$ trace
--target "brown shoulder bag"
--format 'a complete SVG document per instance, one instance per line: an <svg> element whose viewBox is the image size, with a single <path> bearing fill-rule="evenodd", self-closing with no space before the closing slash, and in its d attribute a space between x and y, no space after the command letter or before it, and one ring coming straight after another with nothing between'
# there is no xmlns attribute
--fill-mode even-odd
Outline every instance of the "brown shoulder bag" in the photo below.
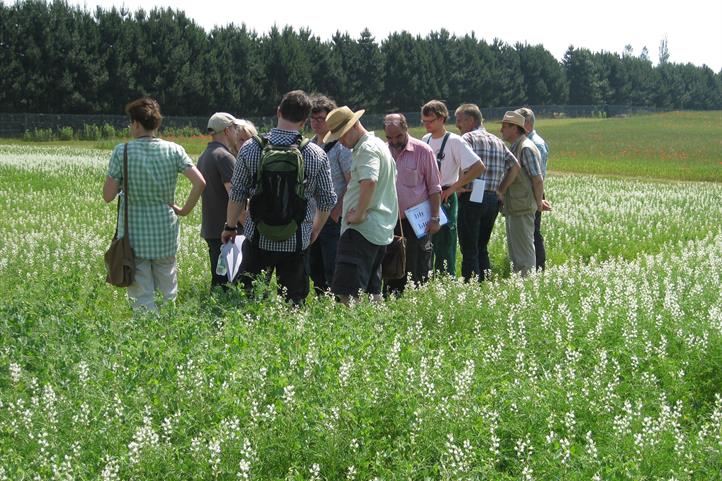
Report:
<svg viewBox="0 0 722 481"><path fill-rule="evenodd" d="M403 226L400 217L400 210L399 215L400 236L394 234L392 242L386 246L386 251L382 263L382 279L387 280L393 280L400 279L406 276L406 239L403 234Z"/></svg>
<svg viewBox="0 0 722 481"><path fill-rule="evenodd" d="M120 196L118 199L118 205L116 217L116 230L109 248L106 252L104 256L107 273L106 281L114 286L121 287L128 287L133 283L135 272L135 256L129 241L128 216L128 144L126 143L124 147L123 172L124 216L124 236L118 240L118 215L120 208Z"/></svg>

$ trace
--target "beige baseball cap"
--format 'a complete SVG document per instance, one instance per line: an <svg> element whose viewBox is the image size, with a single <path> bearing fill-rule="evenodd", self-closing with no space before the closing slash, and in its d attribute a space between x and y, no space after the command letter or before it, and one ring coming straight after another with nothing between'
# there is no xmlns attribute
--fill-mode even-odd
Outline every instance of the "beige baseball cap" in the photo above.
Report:
<svg viewBox="0 0 722 481"><path fill-rule="evenodd" d="M242 122L234 117L230 114L225 112L215 112L210 118L208 122L207 129L209 133L216 134L222 133L226 128L233 124L237 125L241 125Z"/></svg>

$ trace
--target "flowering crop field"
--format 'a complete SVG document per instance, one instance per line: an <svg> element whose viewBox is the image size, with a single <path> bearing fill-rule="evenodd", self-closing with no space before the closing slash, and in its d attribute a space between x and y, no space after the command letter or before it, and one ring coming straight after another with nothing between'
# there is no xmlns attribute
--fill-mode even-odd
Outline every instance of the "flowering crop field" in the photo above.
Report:
<svg viewBox="0 0 722 481"><path fill-rule="evenodd" d="M261 301L250 302L238 291L209 298L206 244L199 238L199 209L183 221L179 263L180 293L176 306L167 306L159 316L132 317L123 292L104 283L102 257L114 229L115 206L102 203L101 192L109 151L70 147L1 145L0 150L0 386L0 480L395 480L399 479L590 480L720 480L722 462L722 184L648 181L575 175L552 175L546 192L555 210L543 218L550 267L524 280L508 274L501 217L491 243L495 278L481 286L443 279L379 305L363 301L347 309L328 299L310 299L305 309L293 310L270 293ZM184 199L190 185L182 178L178 198Z"/></svg>

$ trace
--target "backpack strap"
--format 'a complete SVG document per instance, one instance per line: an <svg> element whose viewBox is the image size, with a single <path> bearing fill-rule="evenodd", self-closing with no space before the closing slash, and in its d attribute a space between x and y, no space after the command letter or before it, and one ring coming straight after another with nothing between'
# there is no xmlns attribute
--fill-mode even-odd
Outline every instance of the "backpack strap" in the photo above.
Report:
<svg viewBox="0 0 722 481"><path fill-rule="evenodd" d="M441 170L441 160L443 160L445 156L444 152L447 141L451 133L446 132L443 138L442 143L439 150L436 155L437 165L440 172ZM432 135L430 134L426 142L428 144L430 144L430 140L432 139Z"/></svg>

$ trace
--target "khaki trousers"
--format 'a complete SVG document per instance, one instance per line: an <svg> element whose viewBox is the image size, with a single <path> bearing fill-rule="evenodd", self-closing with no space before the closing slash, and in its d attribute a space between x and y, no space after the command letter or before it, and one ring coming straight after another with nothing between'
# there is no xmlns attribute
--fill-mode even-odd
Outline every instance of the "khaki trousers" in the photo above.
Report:
<svg viewBox="0 0 722 481"><path fill-rule="evenodd" d="M507 243L509 255L512 265L512 269L514 273L519 273L524 277L534 270L536 264L536 260L534 244L534 213L521 215L506 215L505 220L506 225Z"/></svg>
<svg viewBox="0 0 722 481"><path fill-rule="evenodd" d="M133 310L145 309L156 312L157 308L155 301L155 291L159 291L165 301L173 302L177 294L177 268L175 255L166 258L156 259L146 259L136 258L136 269L134 282L127 289L127 294Z"/></svg>

